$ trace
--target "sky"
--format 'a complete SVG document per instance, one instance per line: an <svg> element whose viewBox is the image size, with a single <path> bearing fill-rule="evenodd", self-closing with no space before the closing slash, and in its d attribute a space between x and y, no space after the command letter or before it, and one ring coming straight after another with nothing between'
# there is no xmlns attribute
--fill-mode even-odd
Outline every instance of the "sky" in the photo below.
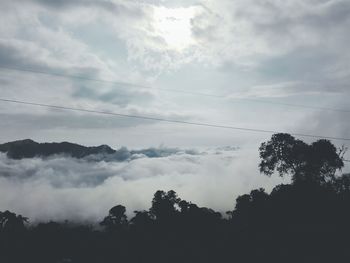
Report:
<svg viewBox="0 0 350 263"><path fill-rule="evenodd" d="M346 0L197 0L162 0L100 0L1 0L0 8L0 98L42 103L191 122L199 122L240 127L350 138L348 100L350 96L350 54L348 46L350 39L350 1ZM227 146L241 147L247 169L256 177L259 144L269 139L270 134L185 125L36 107L0 102L0 142L29 138L40 142L69 141L86 145L108 144L115 148L124 146L134 149L162 146L204 150ZM227 166L234 171L244 169L234 161ZM304 105L309 107L294 107L280 104ZM251 183L244 190L257 186ZM339 146L347 142L335 142ZM321 110L314 107L334 109ZM161 165L155 162L152 167Z"/></svg>

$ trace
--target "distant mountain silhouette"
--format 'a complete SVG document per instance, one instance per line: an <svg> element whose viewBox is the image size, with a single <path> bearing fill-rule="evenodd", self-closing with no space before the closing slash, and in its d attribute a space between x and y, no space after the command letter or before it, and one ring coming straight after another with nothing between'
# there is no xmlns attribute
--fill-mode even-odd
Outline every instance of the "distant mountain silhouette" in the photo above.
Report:
<svg viewBox="0 0 350 263"><path fill-rule="evenodd" d="M116 150L107 145L103 145L91 147L88 147L73 143L68 142L40 143L34 141L30 139L24 139L26 140L21 140L0 144L0 152L6 153L8 158L14 159L33 158L35 157L44 158L56 155L63 155L79 159L83 158L88 161L116 161L121 162L144 157L151 158L160 158L182 153L183 154L194 155L199 154L197 151L189 149L190 150L175 148L169 148L161 146L157 148L152 147L138 150L130 150L126 147L122 147Z"/></svg>
<svg viewBox="0 0 350 263"><path fill-rule="evenodd" d="M67 142L55 143L39 143L34 141L30 139L24 139L26 140L21 140L0 144L0 152L6 153L8 157L14 159L18 159L38 157L47 157L53 155L62 154L70 156L76 158L83 158L90 155L97 154L112 154L116 152L116 151L107 145L103 145L92 147L88 147L72 143Z"/></svg>

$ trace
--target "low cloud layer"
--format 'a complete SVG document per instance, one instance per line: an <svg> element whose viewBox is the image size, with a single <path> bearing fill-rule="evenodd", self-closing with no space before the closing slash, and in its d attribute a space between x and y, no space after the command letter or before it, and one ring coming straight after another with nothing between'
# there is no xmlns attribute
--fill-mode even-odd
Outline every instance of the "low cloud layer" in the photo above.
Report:
<svg viewBox="0 0 350 263"><path fill-rule="evenodd" d="M250 153L228 147L205 150L199 154L190 154L185 151L164 154L164 157L154 158L149 158L144 155L132 160L121 162L113 162L81 160L59 156L43 160L39 158L18 160L9 160L4 153L0 155L0 210L10 210L30 217L32 221L44 220L80 220L95 221L101 219L113 205L122 204L128 208L128 216L132 216L134 210L149 209L153 195L156 190L175 190L181 198L192 201L201 206L207 206L222 212L233 209L236 197L257 187L266 187L269 191L272 186L280 182L279 178L269 178L259 174L257 168L257 158Z"/></svg>

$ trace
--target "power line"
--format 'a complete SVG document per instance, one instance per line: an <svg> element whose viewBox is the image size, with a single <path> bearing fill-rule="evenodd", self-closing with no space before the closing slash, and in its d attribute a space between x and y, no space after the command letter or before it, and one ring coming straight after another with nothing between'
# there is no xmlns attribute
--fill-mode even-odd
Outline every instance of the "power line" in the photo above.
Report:
<svg viewBox="0 0 350 263"><path fill-rule="evenodd" d="M78 108L63 106L48 104L39 103L26 101L0 98L0 101L5 102L34 106L67 110L83 112L101 114L116 116L121 117L139 119L157 121L197 126L216 128L235 130L250 132L266 133L270 134L281 133L285 133L280 131L260 129L233 126L214 124L210 123L194 122L178 120L169 119L139 115L134 115L105 111L94 110L83 108ZM350 138L344 138L327 136L310 134L296 133L290 133L291 135L296 136L313 138L320 139L324 139L346 141L350 141Z"/></svg>
<svg viewBox="0 0 350 263"><path fill-rule="evenodd" d="M19 71L29 73L40 74L58 77L67 78L71 78L84 80L98 82L121 85L132 86L143 88L150 88L150 87L137 84L133 84L125 82L114 81L101 79L85 77L86 76L73 75L61 73L44 71L39 70L27 69L15 67L8 67L0 65L0 68L15 71Z"/></svg>
<svg viewBox="0 0 350 263"><path fill-rule="evenodd" d="M124 82L109 80L86 77L82 76L51 72L43 71L39 70L27 69L15 67L8 67L0 65L0 68L9 70L25 72L29 73L40 74L58 77L66 78L70 78L96 82L112 84L128 86L129 88L136 89L140 88L147 89L153 89L161 91L179 93L196 96L208 97L220 99L227 99L244 101L256 103L267 104L299 108L312 109L314 110L329 111L346 113L350 113L350 109L346 109L325 107L313 106L301 104L297 104L280 102L268 101L259 99L241 98L233 98L227 95L219 95L206 93L186 91L186 90L175 89L163 88L153 88L149 86L139 84L135 84Z"/></svg>
<svg viewBox="0 0 350 263"><path fill-rule="evenodd" d="M350 113L350 110L337 108L322 107L305 105L299 104L294 104L279 102L266 101L262 100L245 98L241 100L243 100L260 103L269 104L279 105L283 106L299 108L304 108L318 110L325 111L329 111L346 113Z"/></svg>
<svg viewBox="0 0 350 263"><path fill-rule="evenodd" d="M66 78L70 78L90 81L97 82L112 84L120 85L124 85L134 89L138 88L149 89L154 89L162 91L181 93L193 95L205 96L210 97L224 98L228 96L223 96L219 95L202 93L176 89L160 88L153 88L149 86L144 85L118 81L109 80L94 78L87 77L83 76L67 74L51 72L36 70L30 69L26 69L15 67L9 67L1 66L0 64L0 68L9 70L18 71L29 73L40 74L51 76Z"/></svg>

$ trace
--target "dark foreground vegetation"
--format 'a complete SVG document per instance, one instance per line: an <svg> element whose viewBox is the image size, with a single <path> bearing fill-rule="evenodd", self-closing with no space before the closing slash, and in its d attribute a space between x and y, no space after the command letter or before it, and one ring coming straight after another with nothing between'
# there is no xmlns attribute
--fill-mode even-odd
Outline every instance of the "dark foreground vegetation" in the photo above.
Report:
<svg viewBox="0 0 350 263"><path fill-rule="evenodd" d="M235 208L225 216L208 208L199 207L193 203L180 199L174 191L157 191L154 196L151 207L148 211L136 211L134 217L128 220L125 214L125 207L121 205L114 206L98 227L65 223L49 222L32 225L28 224L26 218L8 211L0 213L0 262L34 262L38 263L65 262L103 263L108 262L157 262L161 263L212 262L350 262L350 175L341 175L340 170L344 166L343 159L344 149L338 149L327 140L320 140L311 144L307 144L287 134L276 134L267 142L262 144L260 148L261 162L259 166L262 173L269 175L276 172L283 176L291 176L291 184L276 186L270 194L261 189L254 190L250 193L237 198Z"/></svg>

